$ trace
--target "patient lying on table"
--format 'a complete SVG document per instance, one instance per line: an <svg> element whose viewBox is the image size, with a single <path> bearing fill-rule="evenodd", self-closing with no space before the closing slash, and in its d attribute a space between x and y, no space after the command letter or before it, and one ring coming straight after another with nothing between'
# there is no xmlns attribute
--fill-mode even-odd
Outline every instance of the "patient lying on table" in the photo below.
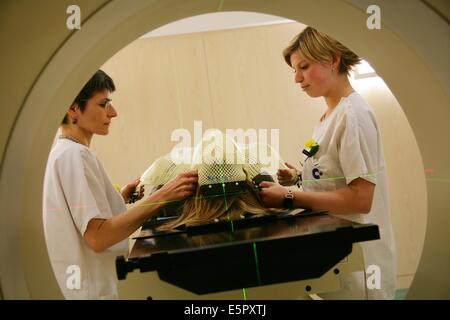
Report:
<svg viewBox="0 0 450 320"><path fill-rule="evenodd" d="M160 226L158 230L169 230L184 225L197 225L213 221L238 219L248 215L260 215L271 214L275 212L281 212L285 210L265 208L260 200L258 193L259 183L263 181L274 181L269 172L275 172L280 168L284 168L284 163L280 158L277 152L267 145L254 144L240 148L232 138L220 133L220 139L206 137L198 144L193 153L192 161L186 163L175 157L177 153L172 151L170 154L156 159L141 177L141 184L145 185L147 190L156 190L182 172L196 169L198 173L198 183L194 196L175 207L177 218ZM258 155L262 148L268 152L272 167L264 166L258 159Z"/></svg>

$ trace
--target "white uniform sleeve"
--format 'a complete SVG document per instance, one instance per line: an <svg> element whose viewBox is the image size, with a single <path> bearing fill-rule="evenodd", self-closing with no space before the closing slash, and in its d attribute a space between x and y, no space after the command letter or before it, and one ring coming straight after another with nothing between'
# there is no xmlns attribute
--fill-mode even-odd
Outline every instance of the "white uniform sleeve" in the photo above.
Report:
<svg viewBox="0 0 450 320"><path fill-rule="evenodd" d="M111 211L105 194L104 183L99 172L97 164L94 158L86 150L74 150L64 157L57 159L56 164L62 189L74 223L83 237L89 221L94 218L102 218L106 219L111 217Z"/></svg>
<svg viewBox="0 0 450 320"><path fill-rule="evenodd" d="M340 124L341 128L341 135L339 147L339 158L343 173L346 179L347 186L355 179L359 177L376 184L377 180L377 173L379 169L377 166L378 162L378 132L374 117L368 112L364 114L349 110L344 116Z"/></svg>

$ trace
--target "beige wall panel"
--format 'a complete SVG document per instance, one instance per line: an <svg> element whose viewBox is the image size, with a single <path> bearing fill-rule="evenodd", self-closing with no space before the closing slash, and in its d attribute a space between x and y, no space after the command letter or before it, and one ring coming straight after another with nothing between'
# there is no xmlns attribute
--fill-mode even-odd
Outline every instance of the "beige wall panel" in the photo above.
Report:
<svg viewBox="0 0 450 320"><path fill-rule="evenodd" d="M117 59L112 59L104 67L105 71L110 74L116 83L117 91L113 95L113 102L118 112L118 117L113 120L109 136L96 138L93 142L92 147L98 149L97 153L114 182L122 184L140 175L146 167L148 163L155 160L148 155L161 154L165 152L164 147L166 137L170 137L171 127L179 127L179 120L172 115L177 114L175 89L172 84L174 80L172 74L164 67L170 63L167 56L163 58L159 53L165 49L160 42L134 42L132 46L123 50L117 55ZM147 60L161 61L159 64L148 64Z"/></svg>
<svg viewBox="0 0 450 320"><path fill-rule="evenodd" d="M201 120L205 129L213 127L213 120L211 108L211 100L205 59L205 53L203 43L203 35L198 33L171 37L159 38L171 49L166 53L170 55L171 64L171 68L175 81L172 85L176 87L177 93L177 98L178 116L180 119L180 127L188 129L192 134L193 130L194 121ZM155 41L149 38L148 41Z"/></svg>
<svg viewBox="0 0 450 320"><path fill-rule="evenodd" d="M140 176L145 170L156 158L169 152L176 143L171 141L171 135L173 130L184 127L192 132L193 120L198 119L205 119L205 123L212 123L208 116L210 112L206 76L203 66L204 57L200 37L187 36L182 38L166 39L159 38L138 40L122 50L104 65L103 69L112 76L116 84L117 90L113 95L113 101L118 110L119 116L113 120L109 136L96 138L92 145L114 182L121 184L127 183L133 178Z"/></svg>
<svg viewBox="0 0 450 320"><path fill-rule="evenodd" d="M303 94L294 83L292 71L282 58L282 51L293 37L304 27L300 24L284 24L270 26L212 32L205 34L205 44L213 107L216 126L220 129L230 128L255 129L279 129L280 141L279 149L284 159L294 164L299 165L300 146L311 136L314 124L326 106L322 99L310 99Z"/></svg>

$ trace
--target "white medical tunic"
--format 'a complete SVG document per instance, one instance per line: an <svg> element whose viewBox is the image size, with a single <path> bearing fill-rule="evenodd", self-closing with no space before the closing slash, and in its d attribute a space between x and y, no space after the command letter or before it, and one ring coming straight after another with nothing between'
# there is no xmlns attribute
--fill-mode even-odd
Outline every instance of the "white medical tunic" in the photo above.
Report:
<svg viewBox="0 0 450 320"><path fill-rule="evenodd" d="M59 139L49 155L45 175L43 201L44 227L47 246L52 267L60 288L66 299L117 299L117 293L115 263L115 257L119 255L126 255L128 247L127 240L123 240L102 253L97 253L90 248L83 237L90 220L94 218L108 219L126 210L124 201L120 193L114 188L100 163L87 147L67 139Z"/></svg>
<svg viewBox="0 0 450 320"><path fill-rule="evenodd" d="M367 278L371 280L367 291L369 299L393 299L395 291L396 269L395 243L391 226L389 204L386 167L380 135L374 114L370 107L359 94L354 92L340 101L331 114L315 127L312 139L319 144L319 151L312 157L306 158L302 174L303 180L302 184L303 190L312 192L331 191L346 187L356 178L361 178L375 184L374 196L370 214L349 214L335 215L342 218L361 223L373 223L379 226L380 234L380 239L361 243L366 267L375 266L370 268L370 273L378 266L381 273L381 286L377 285L375 274L367 274ZM357 274L342 277L342 284L343 290L334 294L322 295L333 299L364 299L365 295L364 275Z"/></svg>

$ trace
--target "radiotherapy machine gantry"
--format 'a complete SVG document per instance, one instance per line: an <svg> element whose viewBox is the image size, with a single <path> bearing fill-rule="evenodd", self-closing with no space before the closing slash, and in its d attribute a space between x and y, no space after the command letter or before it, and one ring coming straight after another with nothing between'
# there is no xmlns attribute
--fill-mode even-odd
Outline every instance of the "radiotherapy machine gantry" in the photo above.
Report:
<svg viewBox="0 0 450 320"><path fill-rule="evenodd" d="M346 43L352 49L368 59L393 92L404 110L419 145L424 166L434 171L427 178L427 229L420 262L407 298L450 299L450 232L450 197L450 149L446 148L450 134L449 79L449 9L447 1L417 0L406 1L376 0L337 0L321 1L259 0L239 1L181 0L167 1L83 0L77 1L83 12L80 29L70 30L65 25L66 9L72 2L45 0L37 2L2 1L0 5L0 39L5 45L0 55L0 68L6 76L1 79L0 112L0 147L2 151L0 183L0 200L2 204L0 215L0 233L3 239L0 243L0 273L1 297L7 299L49 299L62 298L49 262L42 226L41 199L45 164L55 132L65 108L93 72L118 51L143 34L162 25L187 17L218 11L246 11L266 13L295 20L315 27ZM375 30L366 28L367 8L375 3L381 10L381 28Z"/></svg>

